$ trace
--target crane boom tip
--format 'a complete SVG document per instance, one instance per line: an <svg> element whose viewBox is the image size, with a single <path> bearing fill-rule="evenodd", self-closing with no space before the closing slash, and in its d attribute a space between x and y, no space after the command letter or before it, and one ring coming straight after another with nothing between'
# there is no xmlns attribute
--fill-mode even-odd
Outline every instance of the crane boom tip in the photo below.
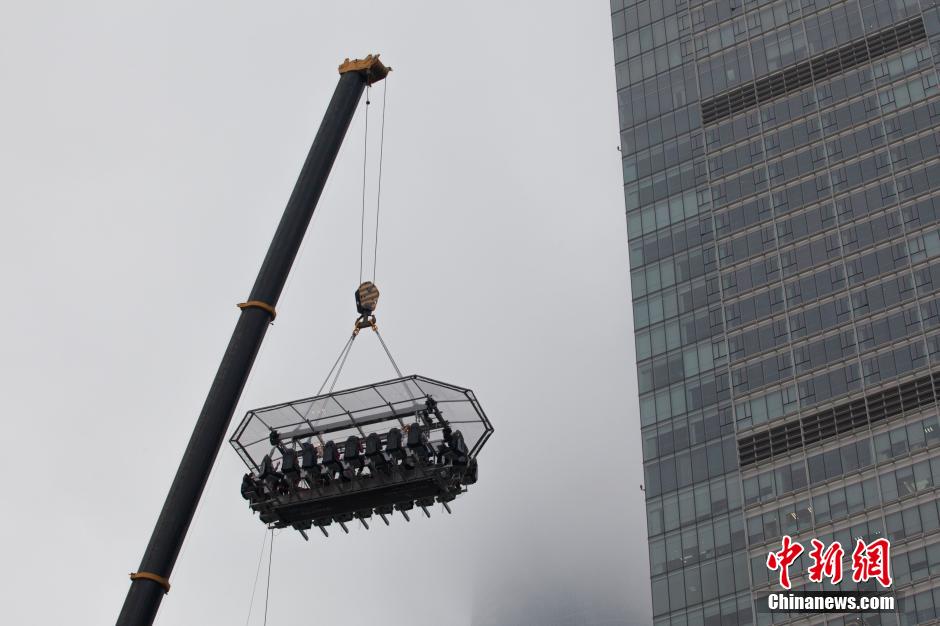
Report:
<svg viewBox="0 0 940 626"><path fill-rule="evenodd" d="M340 74L355 72L363 73L370 85L380 81L386 77L392 68L385 65L379 60L380 54L369 54L363 59L355 59L351 60L348 58L339 66L338 70Z"/></svg>

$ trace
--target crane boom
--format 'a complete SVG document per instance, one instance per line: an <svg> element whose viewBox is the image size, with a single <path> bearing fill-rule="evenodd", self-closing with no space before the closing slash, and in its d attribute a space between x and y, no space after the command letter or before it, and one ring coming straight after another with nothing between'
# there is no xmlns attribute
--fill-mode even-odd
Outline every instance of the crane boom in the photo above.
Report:
<svg viewBox="0 0 940 626"><path fill-rule="evenodd" d="M169 591L169 578L246 381L269 324L274 319L277 302L327 179L365 87L385 78L389 70L376 56L368 55L365 59L346 61L339 67L340 78L266 255L247 301L238 305L241 313L193 431L137 572L131 574L132 582L117 621L117 626L151 626L163 596Z"/></svg>

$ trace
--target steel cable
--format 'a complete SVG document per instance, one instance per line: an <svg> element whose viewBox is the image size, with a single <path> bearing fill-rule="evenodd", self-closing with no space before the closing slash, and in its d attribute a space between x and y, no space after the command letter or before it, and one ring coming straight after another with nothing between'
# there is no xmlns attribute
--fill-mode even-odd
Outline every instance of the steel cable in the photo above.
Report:
<svg viewBox="0 0 940 626"><path fill-rule="evenodd" d="M372 282L374 283L376 279L377 261L377 253L379 237L379 226L381 199L381 189L384 153L384 137L387 96L387 86L388 82L387 79L383 83L383 92L382 115L380 135L380 150L377 189L375 238L374 245Z"/></svg>
<svg viewBox="0 0 940 626"><path fill-rule="evenodd" d="M264 532L262 544L256 571L256 575L252 589L248 611L248 614L246 618L245 626L248 626L253 607L253 603L260 574L260 570L263 560L264 549L267 542L267 532Z"/></svg>
<svg viewBox="0 0 940 626"><path fill-rule="evenodd" d="M365 215L366 199L367 163L368 151L368 122L369 116L368 114L370 102L370 92L371 86L367 86L366 91L365 120L363 163L363 172L362 191L361 214L360 257L359 282L362 283L363 275L364 251Z"/></svg>
<svg viewBox="0 0 940 626"><path fill-rule="evenodd" d="M265 601L264 620L264 626L267 624L268 609L270 590L271 572L271 568L273 557L273 552L274 530L272 527L271 532L271 539L269 553L269 559L267 577L267 581Z"/></svg>

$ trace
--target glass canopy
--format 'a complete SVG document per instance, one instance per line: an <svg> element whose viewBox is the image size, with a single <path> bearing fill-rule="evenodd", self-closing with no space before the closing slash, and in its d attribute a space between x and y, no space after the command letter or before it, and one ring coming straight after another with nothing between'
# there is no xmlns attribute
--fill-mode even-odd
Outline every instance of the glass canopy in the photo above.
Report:
<svg viewBox="0 0 940 626"><path fill-rule="evenodd" d="M288 449L298 450L305 441L322 446L331 439L341 446L351 434L364 438L371 433L385 434L392 427L401 428L415 421L426 411L429 397L436 403L443 417L453 430L460 430L472 457L476 456L494 430L471 390L416 375L405 377L323 395L251 410L245 415L230 441L251 472L259 472L263 457L269 454L275 463L282 456L276 442ZM441 428L432 428L428 439L434 446L444 440Z"/></svg>

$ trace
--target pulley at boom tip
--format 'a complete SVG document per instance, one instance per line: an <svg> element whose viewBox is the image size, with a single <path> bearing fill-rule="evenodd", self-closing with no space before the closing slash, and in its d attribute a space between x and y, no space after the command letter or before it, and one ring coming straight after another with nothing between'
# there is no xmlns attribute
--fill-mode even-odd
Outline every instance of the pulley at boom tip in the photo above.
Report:
<svg viewBox="0 0 940 626"><path fill-rule="evenodd" d="M379 58L380 54L369 54L363 59L352 59L346 58L342 64L338 67L339 74L344 74L350 72L361 72L365 76L367 85L371 85L382 80L387 77L388 73L392 71L392 68L383 64Z"/></svg>

